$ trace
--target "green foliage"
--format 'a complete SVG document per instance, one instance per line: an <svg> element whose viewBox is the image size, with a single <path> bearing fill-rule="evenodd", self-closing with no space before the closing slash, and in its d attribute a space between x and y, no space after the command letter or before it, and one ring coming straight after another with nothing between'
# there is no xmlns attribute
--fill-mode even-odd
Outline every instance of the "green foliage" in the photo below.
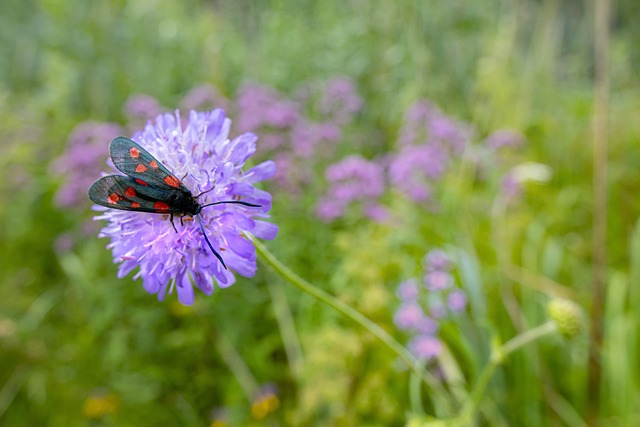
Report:
<svg viewBox="0 0 640 427"><path fill-rule="evenodd" d="M588 405L586 393L588 334L572 329L570 341L557 334L531 338L548 319L547 304L557 298L572 300L571 313L588 312L592 278L592 158L593 70L590 10L581 2L482 0L461 2L275 0L267 1L69 1L31 0L0 5L0 300L0 425L84 426L208 425L216 408L213 425L372 425L583 426ZM483 170L465 156L443 178L436 191L440 205L432 210L392 192L384 197L394 221L380 225L353 215L328 225L312 213L324 184L322 167L315 170L308 192L297 199L272 185L273 217L281 232L268 248L298 274L358 310L403 343L405 338L393 325L397 284L420 273L420 260L431 248L445 247L457 263L456 277L470 299L467 312L440 324L445 351L427 371L438 379L436 388L422 383L368 332L288 285L262 265L255 279L243 279L208 298L198 294L194 307L181 307L172 294L159 303L129 276L119 281L105 242L83 228L93 215L89 207L61 210L52 201L60 179L51 172L50 161L62 153L71 128L85 120L124 122L123 105L131 94L145 92L173 109L188 90L203 82L212 83L231 99L244 82L260 82L290 95L303 83L345 74L355 80L366 107L349 130L341 155L360 150L370 159L394 147L407 105L427 97L449 115L475 124L479 140L499 128L514 128L526 136L526 144ZM640 83L638 76L637 0L618 1L612 35L609 234L609 272L604 310L600 412L602 425L637 425L640 421L640 236L638 191ZM550 182L528 182L517 202L508 202L500 194L501 179L511 165L534 161L551 167ZM256 412L256 391L270 382L279 388L264 414ZM519 338L526 343L503 357L495 356ZM61 236L73 236L74 249L62 249Z"/></svg>

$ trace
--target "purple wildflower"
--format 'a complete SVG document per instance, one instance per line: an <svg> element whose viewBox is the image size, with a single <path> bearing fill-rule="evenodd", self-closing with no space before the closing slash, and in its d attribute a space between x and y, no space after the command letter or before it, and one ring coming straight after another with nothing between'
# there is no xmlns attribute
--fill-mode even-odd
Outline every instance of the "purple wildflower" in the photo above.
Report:
<svg viewBox="0 0 640 427"><path fill-rule="evenodd" d="M409 279L399 284L397 289L396 294L400 300L405 301L409 301L414 300L418 297L420 289L419 288L418 281L415 279Z"/></svg>
<svg viewBox="0 0 640 427"><path fill-rule="evenodd" d="M508 199L514 199L520 196L522 192L523 187L521 182L517 180L515 174L511 171L503 176L501 185L502 187L502 194Z"/></svg>
<svg viewBox="0 0 640 427"><path fill-rule="evenodd" d="M467 299L466 295L463 291L459 290L453 290L448 296L448 305L450 310L454 312L459 312L465 309L467 303Z"/></svg>
<svg viewBox="0 0 640 427"><path fill-rule="evenodd" d="M180 102L180 108L187 111L192 110L211 110L215 108L221 108L225 111L228 107L228 100L222 95L220 93L216 87L210 84L203 84L194 88L187 93Z"/></svg>
<svg viewBox="0 0 640 427"><path fill-rule="evenodd" d="M419 333L424 334L431 335L435 335L439 328L439 323L435 320L425 315L418 323L416 329Z"/></svg>
<svg viewBox="0 0 640 427"><path fill-rule="evenodd" d="M330 184L327 194L317 205L317 215L326 220L331 220L343 215L351 202L364 202L368 212L380 217L380 212L376 211L377 199L383 194L385 185L383 168L375 162L367 160L359 156L352 155L328 167L325 172L325 176Z"/></svg>
<svg viewBox="0 0 640 427"><path fill-rule="evenodd" d="M409 342L408 347L412 354L417 358L421 360L428 361L438 356L442 350L442 344L440 340L431 335L418 335Z"/></svg>
<svg viewBox="0 0 640 427"><path fill-rule="evenodd" d="M334 144L341 139L342 135L341 129L337 125L330 123L313 123L302 120L293 126L291 136L292 144L292 148L295 154L302 159L309 158L316 154L316 149L319 145L324 149L322 154L328 155L331 154L331 150L327 150L328 147L333 147Z"/></svg>
<svg viewBox="0 0 640 427"><path fill-rule="evenodd" d="M252 277L256 270L256 253L251 241L253 236L264 239L274 239L278 230L277 226L262 220L271 207L271 195L256 188L252 184L274 176L275 168L273 161L266 161L245 172L242 168L245 162L255 151L256 135L243 134L232 140L227 139L231 123L221 109L204 113L190 112L187 124L183 126L179 113L160 115L141 132L136 132L132 137L177 176L184 177L183 182L194 194L205 192L199 199L200 204L229 200L240 197L247 202L261 205L261 209L237 205L218 205L205 208L200 214L206 232L213 246L220 251L230 269L245 277ZM194 302L193 284L208 296L214 291L214 279L221 288L231 286L236 280L231 270L225 270L209 250L198 225L193 221L188 221L175 232L165 215L115 210L96 207L102 214L95 219L104 219L109 223L101 230L100 237L107 237L112 241L106 246L112 250L114 262L119 263L118 277L122 278L135 269L139 268L133 279L142 278L144 287L150 293L157 293L160 301L176 287L179 301L186 306Z"/></svg>
<svg viewBox="0 0 640 427"><path fill-rule="evenodd" d="M523 135L515 131L507 129L502 129L494 132L487 137L484 142L487 147L495 149L503 147L518 147L522 145L524 141Z"/></svg>
<svg viewBox="0 0 640 427"><path fill-rule="evenodd" d="M415 302L407 302L402 304L398 309L394 317L394 322L399 329L404 330L414 330L418 328L425 316L424 312L418 303L414 301Z"/></svg>
<svg viewBox="0 0 640 427"><path fill-rule="evenodd" d="M431 196L431 182L439 178L445 171L449 161L449 157L445 151L440 147L436 145L426 145L416 146L412 145L403 147L397 155L391 162L389 169L390 182L411 199L418 202L423 202L428 201Z"/></svg>
<svg viewBox="0 0 640 427"><path fill-rule="evenodd" d="M285 98L276 91L268 87L256 84L245 85L240 91L237 99L238 117L237 121L240 131L244 132L257 130L263 127L269 127L281 129L289 127L296 123L300 116L299 107L296 103Z"/></svg>
<svg viewBox="0 0 640 427"><path fill-rule="evenodd" d="M162 113L165 109L160 104L157 99L149 95L143 94L134 94L129 97L125 104L124 109L125 114L134 122L139 122L144 123Z"/></svg>
<svg viewBox="0 0 640 427"><path fill-rule="evenodd" d="M439 271L435 270L427 273L424 279L426 284L427 288L432 291L441 291L450 287L453 281L452 276L448 273L443 271Z"/></svg>
<svg viewBox="0 0 640 427"><path fill-rule="evenodd" d="M357 94L353 80L346 77L337 77L329 81L324 91L320 103L320 109L325 115L329 116L332 121L340 124L344 124L350 122L354 114L358 112L363 107L363 100Z"/></svg>
<svg viewBox="0 0 640 427"><path fill-rule="evenodd" d="M66 151L59 157L52 162L51 167L52 172L61 175L63 179L62 185L54 197L58 206L65 208L77 206L86 208L86 190L95 179L95 171L102 168L107 157L104 143L122 133L122 128L115 124L94 122L86 122L74 128L68 140Z"/></svg>
<svg viewBox="0 0 640 427"><path fill-rule="evenodd" d="M451 261L448 255L444 251L437 249L433 249L426 255L425 260L425 266L430 272L435 270L440 271L448 271L451 267Z"/></svg>

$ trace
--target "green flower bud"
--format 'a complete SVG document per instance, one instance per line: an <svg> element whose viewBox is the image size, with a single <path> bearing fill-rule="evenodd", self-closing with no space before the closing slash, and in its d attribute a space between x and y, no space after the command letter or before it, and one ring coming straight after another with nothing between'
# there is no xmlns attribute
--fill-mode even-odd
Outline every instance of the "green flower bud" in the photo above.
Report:
<svg viewBox="0 0 640 427"><path fill-rule="evenodd" d="M560 334L569 339L578 336L584 325L584 316L581 307L577 304L569 300L556 298L550 301L547 308L550 317L555 323Z"/></svg>

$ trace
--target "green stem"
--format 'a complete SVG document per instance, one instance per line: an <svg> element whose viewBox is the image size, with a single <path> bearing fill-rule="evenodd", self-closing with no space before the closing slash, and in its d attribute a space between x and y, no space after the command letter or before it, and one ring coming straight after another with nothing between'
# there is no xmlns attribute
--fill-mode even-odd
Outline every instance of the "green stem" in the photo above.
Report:
<svg viewBox="0 0 640 427"><path fill-rule="evenodd" d="M366 329L376 337L409 366L419 372L423 372L417 360L409 353L407 349L390 336L386 331L356 310L342 301L322 290L314 286L294 273L279 261L267 250L265 246L256 239L253 242L258 252L262 257L270 266L277 273L300 290L310 295L324 303L340 313L346 316Z"/></svg>
<svg viewBox="0 0 640 427"><path fill-rule="evenodd" d="M395 354L430 387L433 392L429 394L434 404L441 408L450 408L450 403L446 398L447 392L444 388L441 381L433 377L409 351L378 325L347 304L303 279L294 273L271 254L265 246L256 239L252 239L257 251L262 258L277 274L300 290L312 296L363 327L377 338L389 349Z"/></svg>
<svg viewBox="0 0 640 427"><path fill-rule="evenodd" d="M556 326L554 322L550 321L527 331L513 338L499 347L493 350L490 359L481 372L470 396L462 410L458 418L469 424L480 403L483 395L499 364L503 362L507 356L527 344L552 333L556 332Z"/></svg>
<svg viewBox="0 0 640 427"><path fill-rule="evenodd" d="M250 404L258 392L259 386L255 378L241 356L228 338L222 330L219 330L218 338L216 344L221 356L233 373L245 394Z"/></svg>
<svg viewBox="0 0 640 427"><path fill-rule="evenodd" d="M283 285L280 281L270 281L267 287L270 294L285 350L294 378L300 379L303 367L303 355L299 339L296 330Z"/></svg>

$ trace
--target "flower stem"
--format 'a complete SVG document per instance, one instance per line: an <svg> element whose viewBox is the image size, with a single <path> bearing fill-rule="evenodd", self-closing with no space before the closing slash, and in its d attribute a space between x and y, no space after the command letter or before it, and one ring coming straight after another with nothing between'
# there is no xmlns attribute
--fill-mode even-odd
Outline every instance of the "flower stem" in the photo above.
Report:
<svg viewBox="0 0 640 427"><path fill-rule="evenodd" d="M256 396L259 386L255 378L241 356L235 348L229 339L222 330L219 330L218 337L216 343L221 356L227 364L230 369L233 373L241 387L249 403L251 403L253 398Z"/></svg>
<svg viewBox="0 0 640 427"><path fill-rule="evenodd" d="M505 360L507 356L527 344L545 336L555 332L557 327L553 321L550 321L527 331L515 337L493 350L489 361L482 370L472 391L458 418L466 422L470 423L472 416L476 411L482 399L482 397L497 367Z"/></svg>
<svg viewBox="0 0 640 427"><path fill-rule="evenodd" d="M252 240L257 251L268 265L283 278L300 290L312 296L360 325L367 330L377 338L406 363L410 367L422 376L424 375L424 371L418 362L408 350L393 338L379 326L347 304L308 282L297 275L284 265L271 254L265 246L256 239Z"/></svg>
<svg viewBox="0 0 640 427"><path fill-rule="evenodd" d="M296 274L283 264L261 243L257 239L253 239L253 243L257 251L265 262L277 273L284 279L302 291L308 294L349 318L364 328L384 344L387 348L393 352L428 384L433 389L446 393L438 380L433 377L407 349L384 330L361 313L347 304L332 295L313 285Z"/></svg>

